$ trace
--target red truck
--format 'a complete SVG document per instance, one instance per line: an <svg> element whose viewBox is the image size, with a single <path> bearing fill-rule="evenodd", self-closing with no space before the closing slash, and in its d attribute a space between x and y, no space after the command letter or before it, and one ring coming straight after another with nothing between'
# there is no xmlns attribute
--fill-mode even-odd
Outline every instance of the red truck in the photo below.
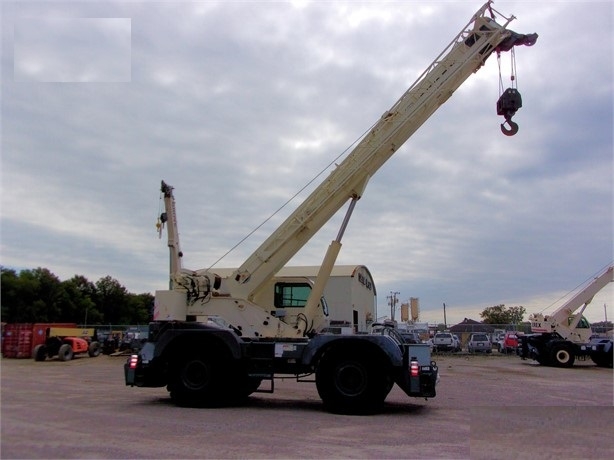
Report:
<svg viewBox="0 0 614 460"><path fill-rule="evenodd" d="M507 353L505 354L513 353L515 354L518 347L518 332L513 331L509 331L505 333L504 338L497 343L497 347L500 353Z"/></svg>

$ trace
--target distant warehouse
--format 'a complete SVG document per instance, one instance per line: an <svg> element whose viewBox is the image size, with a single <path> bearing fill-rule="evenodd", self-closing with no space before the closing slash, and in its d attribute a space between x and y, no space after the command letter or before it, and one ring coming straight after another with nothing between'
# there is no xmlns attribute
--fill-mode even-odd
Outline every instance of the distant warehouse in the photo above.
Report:
<svg viewBox="0 0 614 460"><path fill-rule="evenodd" d="M357 332L366 332L376 316L377 301L375 284L368 268L363 265L339 265L334 267L324 292L329 312L329 323L331 327L344 327L351 328ZM262 306L269 307L272 315L285 319L287 323L292 323L301 312L304 306L310 291L310 286L316 279L320 266L289 266L281 269L254 297L253 301ZM212 270L222 276L229 276L235 269L216 269Z"/></svg>

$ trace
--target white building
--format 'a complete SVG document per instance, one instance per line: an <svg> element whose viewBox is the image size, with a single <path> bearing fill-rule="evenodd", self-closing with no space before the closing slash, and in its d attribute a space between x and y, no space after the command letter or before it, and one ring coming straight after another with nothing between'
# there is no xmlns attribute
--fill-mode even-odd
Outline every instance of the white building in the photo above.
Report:
<svg viewBox="0 0 614 460"><path fill-rule="evenodd" d="M367 332L368 328L375 319L377 302L376 289L372 276L367 267L363 265L338 265L333 268L330 278L325 288L324 293L329 312L328 321L330 327L346 327L351 328L356 332ZM289 266L281 269L271 281L265 285L254 297L253 301L266 308L272 315L282 318L288 323L293 323L301 313L305 304L320 267L316 266ZM216 268L212 270L222 276L230 275L234 269L220 269Z"/></svg>

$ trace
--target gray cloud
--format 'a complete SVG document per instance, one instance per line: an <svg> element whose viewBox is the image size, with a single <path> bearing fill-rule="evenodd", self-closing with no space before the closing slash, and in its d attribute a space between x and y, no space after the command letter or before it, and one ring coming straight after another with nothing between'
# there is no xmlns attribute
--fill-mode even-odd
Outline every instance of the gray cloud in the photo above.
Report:
<svg viewBox="0 0 614 460"><path fill-rule="evenodd" d="M359 3L355 2L274 3L236 2L127 2L21 3L8 3L3 14L2 137L2 265L29 268L43 265L65 279L77 273L93 279L110 274L136 293L166 287L168 250L155 234L160 178L175 186L185 266L195 268L208 267L325 167L387 110L460 29L480 4L437 2ZM449 304L448 318L458 319L499 303L541 308L612 260L612 5L608 3L510 2L494 5L500 10L517 16L511 27L522 33L539 32L536 46L518 49L516 56L524 105L516 117L521 131L513 139L501 135L495 108L499 85L496 57L492 56L372 179L347 231L339 263L367 264L376 279L381 314L388 313L385 297L389 291L401 291L401 298L420 297L425 320L440 321L441 303ZM22 28L34 18L53 18L53 24L70 19L72 24L116 24L124 35L129 22L131 66L129 82L111 79L126 69L113 67L109 48L125 52L125 41L112 41L100 28L88 27L71 40L68 28L55 29L38 48L56 50L69 43L65 57L97 56L98 72L88 83L45 83L24 73L21 33L45 32ZM291 263L319 264L340 222L337 215ZM296 201L218 265L238 266L300 201ZM504 84L508 85L509 55L501 56ZM595 319L601 319L602 309L594 309Z"/></svg>
<svg viewBox="0 0 614 460"><path fill-rule="evenodd" d="M39 17L35 18L22 18L14 24L14 75L16 81L61 82L113 82L130 80L130 20L125 18L77 18L55 17Z"/></svg>

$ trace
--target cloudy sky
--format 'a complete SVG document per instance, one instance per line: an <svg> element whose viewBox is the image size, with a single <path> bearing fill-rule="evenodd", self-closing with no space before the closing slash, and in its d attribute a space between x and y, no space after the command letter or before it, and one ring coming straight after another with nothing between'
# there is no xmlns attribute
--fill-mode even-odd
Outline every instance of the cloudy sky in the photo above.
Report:
<svg viewBox="0 0 614 460"><path fill-rule="evenodd" d="M167 287L168 250L154 228L161 204L159 190L161 179L174 186L185 268L208 268L325 168L389 108L470 19L482 1L262 2L2 1L2 102L1 265L17 269L45 267L64 280L78 273L93 281L110 274L132 292L150 292ZM402 301L418 296L424 321L442 322L444 301L449 324L479 315L484 307L501 304L526 306L528 312L553 310L564 296L595 275L613 260L613 3L609 1L498 1L497 11L516 17L509 28L521 33L539 33L537 45L516 49L517 81L524 105L514 119L521 127L514 138L501 134L495 105L499 94L499 72L495 55L373 176L346 232L338 264L366 264L375 278L380 316L390 313L386 298L394 291ZM222 267L239 266L314 187L309 188L216 265ZM337 232L343 210L291 261L291 265L317 265ZM586 316L592 321L614 317L612 286L598 294ZM501 56L503 85L510 86L510 53Z"/></svg>

